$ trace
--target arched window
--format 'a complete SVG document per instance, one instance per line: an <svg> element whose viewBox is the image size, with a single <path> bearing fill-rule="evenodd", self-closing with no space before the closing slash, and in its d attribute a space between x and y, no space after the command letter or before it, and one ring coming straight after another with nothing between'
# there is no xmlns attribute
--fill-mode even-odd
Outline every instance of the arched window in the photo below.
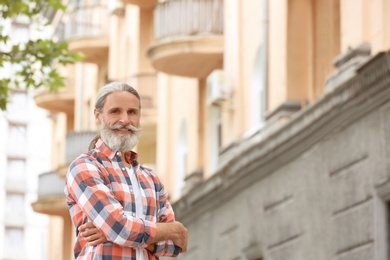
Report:
<svg viewBox="0 0 390 260"><path fill-rule="evenodd" d="M210 137L209 141L210 139L209 148L210 146L209 163L210 163L209 168L210 172L213 173L216 169L218 164L219 150L221 148L222 142L222 128L221 111L221 107L219 106L210 106L209 115Z"/></svg>
<svg viewBox="0 0 390 260"><path fill-rule="evenodd" d="M265 44L261 44L258 49L255 59L253 69L250 85L250 129L263 127L266 108L266 86L267 82L266 77L267 69Z"/></svg>
<svg viewBox="0 0 390 260"><path fill-rule="evenodd" d="M179 135L176 152L176 172L175 193L176 197L180 197L182 193L185 184L185 180L187 168L187 155L188 151L187 144L187 128L186 123L184 120L181 124Z"/></svg>

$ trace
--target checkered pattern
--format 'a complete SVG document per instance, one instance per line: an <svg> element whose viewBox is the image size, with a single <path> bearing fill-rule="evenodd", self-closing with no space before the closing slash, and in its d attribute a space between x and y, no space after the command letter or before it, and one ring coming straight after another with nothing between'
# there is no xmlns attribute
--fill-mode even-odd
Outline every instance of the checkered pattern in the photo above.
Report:
<svg viewBox="0 0 390 260"><path fill-rule="evenodd" d="M168 195L156 174L150 169L140 166L138 162L138 154L129 151L125 155L126 159L136 171L136 175L139 182L144 206L143 219L135 218L135 200L130 179L121 159L121 153L113 151L100 140L96 144L95 149L81 155L70 164L66 177L66 184L65 188L66 200L77 235L74 251L75 259L136 260L136 247L146 248L154 239L156 232L156 222L174 222L174 213L167 199ZM110 242L91 247L77 231L78 227L88 221L92 221L105 235ZM162 241L157 244L154 254L143 249L145 260L156 260L160 256L177 256L181 249L169 241Z"/></svg>

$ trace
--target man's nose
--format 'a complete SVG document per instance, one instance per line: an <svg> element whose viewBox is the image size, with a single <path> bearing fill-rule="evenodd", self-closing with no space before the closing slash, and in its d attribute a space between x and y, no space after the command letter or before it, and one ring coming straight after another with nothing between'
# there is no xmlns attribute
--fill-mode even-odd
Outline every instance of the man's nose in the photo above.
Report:
<svg viewBox="0 0 390 260"><path fill-rule="evenodd" d="M119 122L126 125L130 123L130 118L128 114L126 113L121 113L120 117Z"/></svg>

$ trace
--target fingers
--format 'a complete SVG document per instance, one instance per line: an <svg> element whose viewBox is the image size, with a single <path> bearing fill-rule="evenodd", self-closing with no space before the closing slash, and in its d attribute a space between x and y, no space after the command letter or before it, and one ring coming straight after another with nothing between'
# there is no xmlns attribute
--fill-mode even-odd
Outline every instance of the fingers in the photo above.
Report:
<svg viewBox="0 0 390 260"><path fill-rule="evenodd" d="M96 228L94 224L92 222L88 222L84 224L83 224L78 228L79 232L82 232L88 229L92 228Z"/></svg>
<svg viewBox="0 0 390 260"><path fill-rule="evenodd" d="M181 239L181 252L183 253L187 251L188 237L188 231L185 227L183 231L182 230Z"/></svg>
<svg viewBox="0 0 390 260"><path fill-rule="evenodd" d="M93 235L86 237L85 238L85 239L91 247L92 246L96 246L102 243L107 242L107 241L104 236L103 236L100 234L93 234Z"/></svg>
<svg viewBox="0 0 390 260"><path fill-rule="evenodd" d="M176 221L175 223L176 225L176 237L173 241L175 244L181 248L181 252L183 252L183 253L187 251L188 235L188 231L182 223Z"/></svg>
<svg viewBox="0 0 390 260"><path fill-rule="evenodd" d="M81 235L84 237L88 237L98 233L100 233L99 229L98 229L95 227L86 229L82 232L81 231Z"/></svg>
<svg viewBox="0 0 390 260"><path fill-rule="evenodd" d="M188 238L186 235L183 239L183 242L181 248L181 252L183 253L187 251Z"/></svg>
<svg viewBox="0 0 390 260"><path fill-rule="evenodd" d="M102 232L97 228L95 226L92 222L87 222L79 227L79 231L81 236L87 241L89 245L94 246L108 241Z"/></svg>

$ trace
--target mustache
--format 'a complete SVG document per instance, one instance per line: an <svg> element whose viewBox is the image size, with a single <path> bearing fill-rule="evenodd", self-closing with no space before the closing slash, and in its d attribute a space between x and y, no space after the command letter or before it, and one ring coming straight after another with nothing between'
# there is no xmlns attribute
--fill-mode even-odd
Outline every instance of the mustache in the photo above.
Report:
<svg viewBox="0 0 390 260"><path fill-rule="evenodd" d="M134 133L139 133L141 130L141 128L138 128L132 125L126 125L128 126L121 124L116 124L114 125L110 127L108 127L112 130L118 130L123 129L130 130Z"/></svg>

